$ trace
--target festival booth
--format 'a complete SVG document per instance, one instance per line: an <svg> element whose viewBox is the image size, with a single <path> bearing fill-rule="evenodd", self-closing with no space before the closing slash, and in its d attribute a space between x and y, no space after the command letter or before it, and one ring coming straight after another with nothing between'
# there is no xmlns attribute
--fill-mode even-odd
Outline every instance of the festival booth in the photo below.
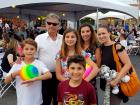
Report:
<svg viewBox="0 0 140 105"><path fill-rule="evenodd" d="M106 13L105 14L101 12L98 12L98 19L101 19L111 17L118 18L124 20L126 20L134 17L131 16L123 13L110 11ZM94 13L87 15L82 18L89 17L93 19L96 20L97 13Z"/></svg>
<svg viewBox="0 0 140 105"><path fill-rule="evenodd" d="M129 15L123 13L111 11L110 11L106 13L98 12L98 16L97 13L97 12L87 15L81 18L81 19L90 18L94 20L97 20L97 15L98 17L99 23L102 24L107 24L105 25L110 24L115 25L113 24L118 23L123 24L128 23L132 24L132 20L133 20L133 24L135 24L137 20L135 20L137 19Z"/></svg>
<svg viewBox="0 0 140 105"><path fill-rule="evenodd" d="M135 18L138 18L138 9L134 7L132 7L126 4L121 3L116 0L110 1L112 0L80 0L80 3L79 0L40 0L4 0L0 0L0 12L1 16L11 17L18 16L26 20L30 21L34 18L38 16L44 16L50 12L54 12L58 14L63 20L67 20L67 26L72 27L76 27L77 25L77 21L84 16L97 11L101 11L101 12L105 13L111 10L121 12L129 15Z"/></svg>

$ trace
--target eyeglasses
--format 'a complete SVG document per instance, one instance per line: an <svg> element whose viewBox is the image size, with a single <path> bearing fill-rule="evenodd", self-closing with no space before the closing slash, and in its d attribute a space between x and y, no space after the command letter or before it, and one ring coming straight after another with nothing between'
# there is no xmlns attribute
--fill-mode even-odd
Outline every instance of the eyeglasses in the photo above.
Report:
<svg viewBox="0 0 140 105"><path fill-rule="evenodd" d="M49 26L50 25L53 24L51 25L56 26L60 23L58 23L46 22Z"/></svg>

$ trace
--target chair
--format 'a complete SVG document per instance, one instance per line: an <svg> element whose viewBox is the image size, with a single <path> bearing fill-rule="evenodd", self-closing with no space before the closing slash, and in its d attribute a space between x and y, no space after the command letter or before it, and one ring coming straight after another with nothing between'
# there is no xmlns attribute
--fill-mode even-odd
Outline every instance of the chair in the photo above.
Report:
<svg viewBox="0 0 140 105"><path fill-rule="evenodd" d="M0 71L4 74L3 75L0 79L0 89L1 87L0 92L0 98L2 98L2 97L8 90L12 85L15 89L15 80L13 81L9 84L5 84L4 81L4 80L7 75L6 71L5 73L0 67Z"/></svg>
<svg viewBox="0 0 140 105"><path fill-rule="evenodd" d="M138 43L134 40L131 40L127 43L131 44L128 46L128 51L127 49L128 54L133 55L137 55L140 49L140 47Z"/></svg>
<svg viewBox="0 0 140 105"><path fill-rule="evenodd" d="M4 80L7 75L7 73L2 70L1 65L0 68L0 72L2 75L0 77L0 98L2 98L2 97L8 90L12 85L15 89L15 80L13 81L9 84L5 84L4 81ZM0 53L0 65L2 61L1 61L4 54L5 53Z"/></svg>

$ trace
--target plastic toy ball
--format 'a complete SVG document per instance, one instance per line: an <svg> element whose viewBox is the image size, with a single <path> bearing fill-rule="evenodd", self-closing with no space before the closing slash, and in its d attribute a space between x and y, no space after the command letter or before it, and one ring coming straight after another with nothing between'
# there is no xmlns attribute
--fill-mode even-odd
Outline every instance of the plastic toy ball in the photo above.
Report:
<svg viewBox="0 0 140 105"><path fill-rule="evenodd" d="M25 80L29 80L38 76L39 76L39 73L37 68L33 65L30 64L28 65L23 66L21 70L20 71L20 75L21 79L25 81Z"/></svg>

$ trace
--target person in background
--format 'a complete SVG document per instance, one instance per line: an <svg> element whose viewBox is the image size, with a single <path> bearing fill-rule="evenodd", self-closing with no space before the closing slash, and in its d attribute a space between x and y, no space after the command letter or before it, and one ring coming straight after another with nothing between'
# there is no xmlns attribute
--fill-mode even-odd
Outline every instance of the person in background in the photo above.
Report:
<svg viewBox="0 0 140 105"><path fill-rule="evenodd" d="M125 23L124 28L128 33L129 31L129 27L128 23Z"/></svg>
<svg viewBox="0 0 140 105"><path fill-rule="evenodd" d="M8 33L4 33L2 34L3 46L3 50L6 51L7 47L7 45L10 41L10 37Z"/></svg>
<svg viewBox="0 0 140 105"><path fill-rule="evenodd" d="M126 34L124 29L122 28L120 31L120 36L119 41L123 47L124 46L126 49L127 45Z"/></svg>
<svg viewBox="0 0 140 105"><path fill-rule="evenodd" d="M137 35L137 31L135 25L136 24L132 24L132 30L135 37L135 38L139 37Z"/></svg>
<svg viewBox="0 0 140 105"><path fill-rule="evenodd" d="M37 54L37 58L43 62L49 69L52 74L52 78L47 80L43 80L42 83L42 88L43 100L43 104L41 105L50 105L51 103L51 102L54 104L52 105L57 105L57 89L58 81L56 77L55 68L55 59L56 55L60 49L62 41L62 35L58 34L58 32L60 25L60 17L57 15L53 13L51 13L47 15L46 19L46 23L47 33L42 34L37 36L35 39L38 45ZM52 101L53 100L53 103Z"/></svg>
<svg viewBox="0 0 140 105"><path fill-rule="evenodd" d="M1 66L3 71L6 71L4 72L8 73L15 62L17 58L17 56L15 55L17 55L18 41L12 38L11 38L9 43L7 44L7 48L3 57L2 60Z"/></svg>

